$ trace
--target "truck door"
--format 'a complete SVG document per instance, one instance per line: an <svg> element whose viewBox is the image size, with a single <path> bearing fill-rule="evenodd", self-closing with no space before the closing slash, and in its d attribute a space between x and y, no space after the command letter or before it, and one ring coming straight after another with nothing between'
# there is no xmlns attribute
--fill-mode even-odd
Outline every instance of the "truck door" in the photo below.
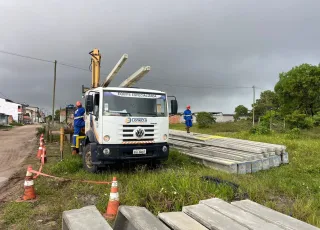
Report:
<svg viewBox="0 0 320 230"><path fill-rule="evenodd" d="M100 95L99 93L95 93L94 96L94 109L93 116L95 117L93 117L95 121L94 123L96 124L96 128L99 128L99 124L100 110L99 111L100 105L99 107L100 101Z"/></svg>

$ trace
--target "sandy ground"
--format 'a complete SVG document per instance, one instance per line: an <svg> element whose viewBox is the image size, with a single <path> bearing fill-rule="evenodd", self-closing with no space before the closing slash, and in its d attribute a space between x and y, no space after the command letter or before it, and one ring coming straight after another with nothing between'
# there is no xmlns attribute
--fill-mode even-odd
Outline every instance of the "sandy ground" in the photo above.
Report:
<svg viewBox="0 0 320 230"><path fill-rule="evenodd" d="M15 172L19 170L21 167L22 162L26 159L26 157L32 154L35 149L35 143L37 139L35 135L36 133L36 128L41 126L33 125L25 125L27 126L16 127L8 131L0 130L0 188L13 176Z"/></svg>

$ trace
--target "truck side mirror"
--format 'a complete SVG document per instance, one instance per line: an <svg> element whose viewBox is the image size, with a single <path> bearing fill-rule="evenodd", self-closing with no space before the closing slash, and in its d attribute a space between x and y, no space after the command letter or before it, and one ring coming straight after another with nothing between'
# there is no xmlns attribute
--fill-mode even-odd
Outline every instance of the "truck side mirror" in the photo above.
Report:
<svg viewBox="0 0 320 230"><path fill-rule="evenodd" d="M178 103L176 99L172 100L171 101L171 114L176 115L178 112Z"/></svg>
<svg viewBox="0 0 320 230"><path fill-rule="evenodd" d="M93 112L93 95L87 95L86 98L86 108L87 112Z"/></svg>

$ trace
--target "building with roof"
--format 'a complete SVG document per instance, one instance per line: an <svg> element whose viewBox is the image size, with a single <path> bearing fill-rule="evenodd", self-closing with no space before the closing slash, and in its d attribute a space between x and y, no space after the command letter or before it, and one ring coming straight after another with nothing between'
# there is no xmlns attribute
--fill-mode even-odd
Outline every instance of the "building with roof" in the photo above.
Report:
<svg viewBox="0 0 320 230"><path fill-rule="evenodd" d="M23 120L23 105L18 103L16 103L11 100L3 98L0 98L0 113L8 115L11 115L14 121L23 123L22 122Z"/></svg>

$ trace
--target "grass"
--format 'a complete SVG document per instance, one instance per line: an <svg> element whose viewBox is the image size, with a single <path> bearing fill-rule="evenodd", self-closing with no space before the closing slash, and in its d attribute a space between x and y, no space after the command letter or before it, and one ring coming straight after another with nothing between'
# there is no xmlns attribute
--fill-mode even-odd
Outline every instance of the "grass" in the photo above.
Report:
<svg viewBox="0 0 320 230"><path fill-rule="evenodd" d="M319 140L320 134L320 128L315 128L311 130L304 130L299 136L294 136L284 133L273 133L269 135L253 135L248 132L249 129L245 129L241 132L238 132L238 124L231 123L226 125L231 132L223 132L224 130L220 128L221 124L216 124L212 127L208 129L198 129L196 126L192 128L192 132L199 132L209 134L213 134L242 139L286 145L289 153L290 164L269 170L249 175L239 176L233 177L232 180L238 183L243 187L247 189L250 199L284 213L314 225L320 227L320 144ZM171 128L182 130L184 127L180 125L172 125ZM224 175L223 178L231 178Z"/></svg>
<svg viewBox="0 0 320 230"><path fill-rule="evenodd" d="M196 123L191 129L193 133L194 132L211 133L218 133L216 132L223 133L229 133L240 132L250 130L251 126L252 128L252 123L251 121L241 120L237 122L236 122L216 123L209 128L201 129L198 128ZM183 124L173 124L175 125L170 125L170 128L181 130L185 130L185 125Z"/></svg>
<svg viewBox="0 0 320 230"><path fill-rule="evenodd" d="M13 128L12 126L6 126L0 125L0 130L9 130Z"/></svg>
<svg viewBox="0 0 320 230"><path fill-rule="evenodd" d="M220 123L218 127L198 131L214 134L286 145L289 153L290 164L249 175L233 175L207 168L195 162L188 157L174 150L170 152L169 160L161 168L152 170L145 166L129 167L105 171L99 174L91 174L83 171L81 160L78 156L71 156L69 146L65 147L65 161L59 162L59 143L47 144L48 163L44 167L44 173L80 180L84 179L102 181L110 181L114 175L118 178L120 200L121 204L143 206L147 207L156 216L159 212L172 211L181 211L182 206L196 204L199 200L216 197L229 201L248 198L262 204L316 226L320 228L320 159L319 155L320 143L317 138L317 130L303 132L297 139L285 134L259 135L252 135L245 131L238 132L245 124L237 124L234 130L229 123L224 129ZM27 229L43 229L47 225L53 225L52 229L60 229L62 212L69 209L80 208L87 205L95 204L100 212L104 212L109 198L110 186L104 185L89 184L73 181L60 181L43 177L39 177L35 182L36 192L40 199L33 204L8 202L0 206L4 228ZM239 189L235 190L227 184L217 184L202 180L202 176L210 176L239 184ZM183 129L183 126L177 125L170 128ZM34 167L39 166L38 163L33 163ZM198 130L193 126L192 131Z"/></svg>
<svg viewBox="0 0 320 230"><path fill-rule="evenodd" d="M230 201L239 195L230 186L222 184L216 184L202 180L201 176L208 175L220 177L224 173L218 172L213 174L212 170L191 161L189 157L185 156L174 150L171 151L169 160L164 164L162 168L152 170L143 165L131 168L109 170L99 174L92 174L85 172L82 168L82 164L81 159L77 156L72 156L68 146L65 149L65 158L63 162L59 161L59 157L58 144L47 144L48 163L44 166L44 172L53 175L70 178L77 180L83 179L101 181L111 181L113 176L116 176L118 180L120 200L121 204L143 206L147 207L155 216L159 212L181 210L182 206L198 203L200 199L205 199L214 197L218 197ZM36 192L39 197L39 201L31 204L27 203L18 203L10 202L3 205L1 213L6 228L14 226L19 229L23 229L27 226L32 226L32 229L41 229L44 224L54 221L61 224L62 211L82 207L86 205L95 204L101 212L105 212L106 207L109 197L110 189L110 185L101 185L81 183L81 182L60 181L44 177L39 177L35 182ZM34 168L39 167L38 163L34 163Z"/></svg>

